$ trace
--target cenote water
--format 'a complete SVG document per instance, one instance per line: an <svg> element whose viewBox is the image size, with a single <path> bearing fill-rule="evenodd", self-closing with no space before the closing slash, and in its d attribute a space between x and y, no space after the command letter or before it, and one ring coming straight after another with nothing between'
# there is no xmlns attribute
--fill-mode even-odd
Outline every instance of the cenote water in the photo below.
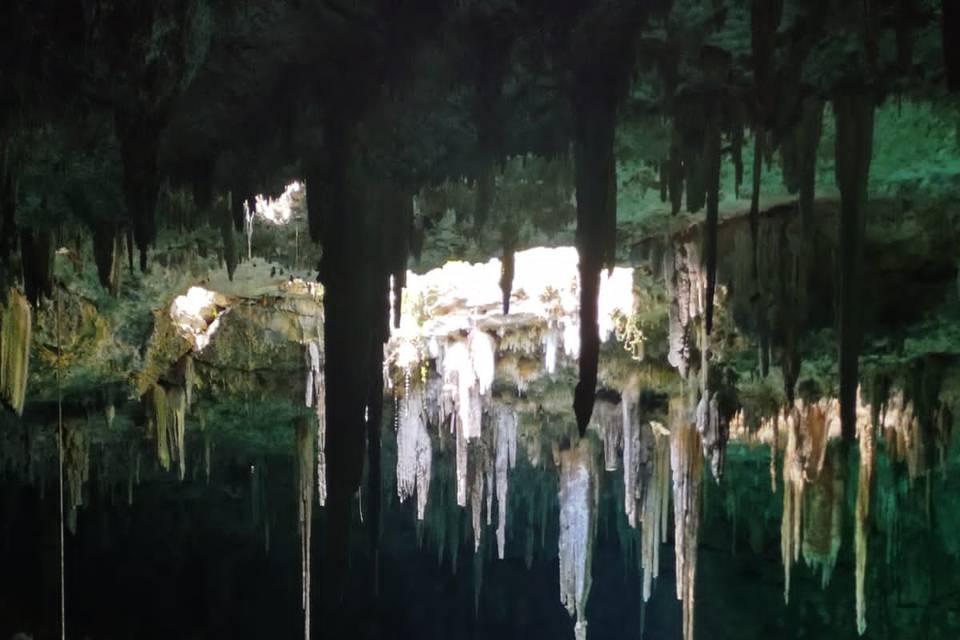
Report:
<svg viewBox="0 0 960 640"><path fill-rule="evenodd" d="M960 106L960 9L950 0L421 0L166 0L146 3L7 0L0 4L0 640L228 639L955 640L960 637Z"/></svg>

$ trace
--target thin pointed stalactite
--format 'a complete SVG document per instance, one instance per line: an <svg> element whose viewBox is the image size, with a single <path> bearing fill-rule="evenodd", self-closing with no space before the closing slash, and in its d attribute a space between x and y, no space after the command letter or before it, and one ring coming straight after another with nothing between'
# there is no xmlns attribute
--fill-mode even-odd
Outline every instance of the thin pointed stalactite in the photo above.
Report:
<svg viewBox="0 0 960 640"><path fill-rule="evenodd" d="M796 383L800 372L799 340L808 316L808 291L810 274L814 265L816 224L815 211L816 168L817 152L822 130L823 101L816 97L808 97L802 100L800 119L783 150L785 158L790 157L795 175L791 181L798 192L798 206L801 222L801 246L797 262L795 276L789 250L786 223L781 229L779 278L781 293L780 305L791 308L791 313L784 314L782 368L788 405L793 403Z"/></svg>
<svg viewBox="0 0 960 640"><path fill-rule="evenodd" d="M787 422L788 435L783 464L783 507L781 525L781 556L784 568L784 601L789 604L792 568L799 558L801 545L803 500L805 484L801 446L800 424L796 416L792 416Z"/></svg>
<svg viewBox="0 0 960 640"><path fill-rule="evenodd" d="M870 517L874 478L874 467L876 460L875 423L861 410L857 425L859 448L858 487L856 500L855 523L855 561L856 565L855 578L856 582L855 589L857 628L858 634L862 636L867 629L866 608L867 604L866 593L866 584L870 531Z"/></svg>
<svg viewBox="0 0 960 640"><path fill-rule="evenodd" d="M327 495L325 442L326 438L326 389L323 356L324 352L322 318L318 318L317 333L312 339L308 339L305 350L306 379L305 384L305 407L313 408L316 419L316 433L317 448L316 461L316 472L317 482L316 493L319 505L324 507Z"/></svg>
<svg viewBox="0 0 960 640"><path fill-rule="evenodd" d="M93 249L97 270L99 282L112 296L116 297L119 292L120 278L122 259L122 247L120 243L120 230L116 224L108 222L100 222L93 228Z"/></svg>
<svg viewBox="0 0 960 640"><path fill-rule="evenodd" d="M502 311L505 316L510 313L510 301L512 294L513 283L515 274L515 235L512 231L505 230L503 233L503 257L501 267L501 275L499 283L502 294Z"/></svg>
<svg viewBox="0 0 960 640"><path fill-rule="evenodd" d="M671 139L667 164L667 185L672 215L678 215L682 207L684 176L684 172L679 147L679 134L675 125L671 131Z"/></svg>
<svg viewBox="0 0 960 640"><path fill-rule="evenodd" d="M642 427L639 423L638 417L639 393L638 385L632 382L624 388L621 394L622 425L621 429L623 478L624 484L624 511L629 527L637 527L637 507L642 494L640 483L640 476Z"/></svg>
<svg viewBox="0 0 960 640"><path fill-rule="evenodd" d="M578 428L581 436L585 433L593 411L596 393L600 343L598 323L598 302L601 270L604 266L613 267L616 245L616 166L614 154L614 141L617 116L617 86L611 86L610 71L599 75L603 79L580 77L573 96L575 180L577 199L577 222L576 243L579 255L580 293L580 336L579 379L574 392L574 409ZM591 72L583 71L584 77Z"/></svg>
<svg viewBox="0 0 960 640"><path fill-rule="evenodd" d="M314 432L307 420L299 419L295 421L296 455L297 462L296 471L298 511L298 522L301 562L301 605L304 616L304 639L310 640L311 600L311 557L312 517L315 470L315 449Z"/></svg>
<svg viewBox="0 0 960 640"><path fill-rule="evenodd" d="M498 509L497 526L497 544L498 558L502 560L505 556L506 531L508 512L508 473L516 466L518 419L516 413L504 407L498 407L495 413L496 425L495 469L496 475L496 493Z"/></svg>
<svg viewBox="0 0 960 640"><path fill-rule="evenodd" d="M139 251L140 270L145 272L147 265L147 252L156 235L155 209L159 190L159 174L157 163L159 136L162 125L156 114L124 113L118 116L117 121L123 165L123 186L126 208L131 219L135 243Z"/></svg>
<svg viewBox="0 0 960 640"><path fill-rule="evenodd" d="M708 338L712 331L714 301L717 273L717 240L719 224L719 201L721 154L721 137L718 124L712 118L708 118L704 144L704 157L706 200L707 208L703 239L704 249L703 253L706 276L704 322L706 337Z"/></svg>
<svg viewBox="0 0 960 640"><path fill-rule="evenodd" d="M568 450L557 450L555 455L560 474L559 487L560 517L559 546L560 566L559 576L561 602L575 621L574 632L576 640L585 640L587 636L586 608L592 581L592 554L596 532L599 489L594 452L588 439L584 438Z"/></svg>
<svg viewBox="0 0 960 640"><path fill-rule="evenodd" d="M225 204L215 206L214 214L216 217L216 222L221 234L223 256L223 260L227 270L229 280L232 282L234 274L239 262L239 258L236 241L232 216L232 211L234 207L233 200L234 197L232 192L228 192Z"/></svg>
<svg viewBox="0 0 960 640"><path fill-rule="evenodd" d="M27 298L16 289L11 289L6 292L5 302L0 305L0 398L18 415L22 415L25 402L28 377L32 328L32 310Z"/></svg>
<svg viewBox="0 0 960 640"><path fill-rule="evenodd" d="M859 356L862 338L861 298L868 175L872 152L875 102L871 92L864 90L854 94L839 95L833 101L836 124L836 178L841 195L839 263L839 363L841 428L844 443L851 444L856 434L857 387L859 383Z"/></svg>
<svg viewBox="0 0 960 640"><path fill-rule="evenodd" d="M676 596L682 602L683 640L694 640L695 587L697 563L697 553L701 508L700 504L702 483L703 455L699 434L689 418L686 403L683 399L672 399L671 404L671 463L673 482L675 532L674 536L676 572Z"/></svg>

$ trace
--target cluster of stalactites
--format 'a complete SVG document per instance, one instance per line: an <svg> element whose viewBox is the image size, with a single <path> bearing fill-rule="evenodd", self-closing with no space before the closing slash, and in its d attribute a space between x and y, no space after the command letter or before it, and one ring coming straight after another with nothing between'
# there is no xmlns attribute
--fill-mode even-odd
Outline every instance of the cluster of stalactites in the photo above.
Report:
<svg viewBox="0 0 960 640"><path fill-rule="evenodd" d="M672 399L671 404L671 431L670 440L674 503L676 581L677 597L683 604L683 630L684 640L694 640L695 579L696 575L703 461L703 454L700 438L686 402L681 399Z"/></svg>
<svg viewBox="0 0 960 640"><path fill-rule="evenodd" d="M314 409L316 419L316 439L317 443L316 464L317 487L316 492L318 501L321 506L325 505L327 496L325 447L326 433L325 374L324 375L322 322L318 322L317 336L307 341L305 352L306 377L305 386L305 407Z"/></svg>
<svg viewBox="0 0 960 640"><path fill-rule="evenodd" d="M403 400L398 419L397 442L397 465L396 469L397 493L401 502L416 494L417 499L417 520L422 521L425 515L429 492L432 462L432 444L427 428L427 416L424 398L424 390L421 385L409 388Z"/></svg>
<svg viewBox="0 0 960 640"><path fill-rule="evenodd" d="M879 426L889 455L898 462L906 463L909 477L912 482L927 473L935 453L941 464L945 461L945 445L949 429L949 412L942 406L935 409L931 418L931 428L924 429L913 402L907 399L902 391L896 391L887 398L879 418Z"/></svg>
<svg viewBox="0 0 960 640"><path fill-rule="evenodd" d="M644 602L648 601L652 593L653 580L658 577L660 560L660 546L667 538L668 530L671 469L671 454L669 432L661 423L650 422L649 426L654 438L654 444L652 466L652 475L643 496L641 551L641 566L643 570L643 594Z"/></svg>
<svg viewBox="0 0 960 640"><path fill-rule="evenodd" d="M185 421L188 404L188 395L185 389L179 386L167 386L157 383L150 387L145 397L148 422L148 433L154 438L157 458L162 469L168 472L173 462L177 463L179 478L183 481L186 471L185 438Z"/></svg>
<svg viewBox="0 0 960 640"><path fill-rule="evenodd" d="M598 483L592 447L587 439L582 439L570 449L555 452L560 475L559 494L560 509L559 524L560 595L562 603L575 620L575 637L579 640L585 639L587 630L586 607L591 585L592 552L596 531L598 495Z"/></svg>
<svg viewBox="0 0 960 640"><path fill-rule="evenodd" d="M659 547L667 535L668 511L670 491L670 455L669 432L660 422L639 422L637 393L628 390L623 393L622 411L624 486L624 507L630 527L637 527L637 511L639 506L642 525L641 538L641 567L643 571L643 597L645 603L651 597L653 582L659 574Z"/></svg>
<svg viewBox="0 0 960 640"><path fill-rule="evenodd" d="M468 490L468 465L467 454L468 444L479 439L482 433L483 401L489 398L495 372L496 343L492 337L478 329L473 329L465 340L455 340L447 345L441 363L443 387L438 410L441 424L449 424L456 434L457 502L459 506L466 506Z"/></svg>
<svg viewBox="0 0 960 640"><path fill-rule="evenodd" d="M823 585L828 583L838 555L841 528L840 515L834 511L842 506L842 485L838 493L834 485L837 474L824 472L831 410L837 415L838 408L835 403L821 402L809 405L797 400L792 411L779 418L786 433L786 445L783 464L783 512L781 526L781 554L785 571L784 598L789 603L792 565L799 560L801 547L807 564L820 569ZM811 491L805 503L804 498L809 484Z"/></svg>
<svg viewBox="0 0 960 640"><path fill-rule="evenodd" d="M0 305L0 398L10 406L18 415L22 413L26 395L32 323L32 317L30 305L25 296L16 289L9 289L4 305Z"/></svg>
<svg viewBox="0 0 960 640"><path fill-rule="evenodd" d="M820 572L822 586L826 588L835 567L841 542L844 487L842 459L828 453L828 441L841 435L839 400L824 400L808 404L798 399L791 409L774 418L772 446L777 446L777 434L782 426L786 434L783 467L783 510L781 528L781 553L785 572L784 599L789 602L792 566L799 560L801 549L806 564ZM882 411L873 411L870 405L863 403L858 391L856 407L856 433L859 449L859 466L855 518L855 595L858 632L862 635L866 629L866 576L868 557L871 501L876 451L876 430L882 429L894 459L900 451L909 461L910 437L916 433L916 421L909 403L904 403L902 393L893 394L885 403Z"/></svg>

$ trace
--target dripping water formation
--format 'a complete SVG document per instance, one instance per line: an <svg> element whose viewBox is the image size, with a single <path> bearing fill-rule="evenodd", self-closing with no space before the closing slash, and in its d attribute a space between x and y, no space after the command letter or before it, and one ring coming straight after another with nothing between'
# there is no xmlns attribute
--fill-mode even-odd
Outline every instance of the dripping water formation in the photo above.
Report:
<svg viewBox="0 0 960 640"><path fill-rule="evenodd" d="M957 137L960 11L947 0L662 0L342 2L213 1L44 3L9 0L0 6L0 463L0 638L530 638L698 640L836 638L955 640L960 634L955 602L960 589L960 443L960 148Z"/></svg>

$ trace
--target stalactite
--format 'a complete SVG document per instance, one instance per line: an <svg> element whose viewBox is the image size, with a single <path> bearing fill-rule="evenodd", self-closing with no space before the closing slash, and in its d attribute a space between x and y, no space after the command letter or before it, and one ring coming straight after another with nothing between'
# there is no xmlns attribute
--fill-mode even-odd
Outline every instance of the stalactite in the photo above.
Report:
<svg viewBox="0 0 960 640"><path fill-rule="evenodd" d="M675 549L677 598L683 602L683 640L694 640L695 585L697 562L697 551L701 508L700 501L703 461L700 438L688 415L684 400L673 399L671 403L671 463L673 482L675 532L674 537Z"/></svg>
<svg viewBox="0 0 960 640"><path fill-rule="evenodd" d="M780 250L778 287L780 291L777 305L792 310L783 315L783 353L782 368L784 380L784 390L789 404L793 404L795 385L800 373L799 338L807 318L808 283L815 253L815 219L814 202L815 198L817 150L821 136L822 126L823 101L816 97L808 97L802 100L800 119L783 144L784 170L785 182L788 176L787 165L792 166L792 174L788 190L799 190L798 202L802 231L802 239L796 268L790 255L786 224L780 229Z"/></svg>
<svg viewBox="0 0 960 640"><path fill-rule="evenodd" d="M427 419L422 386L412 387L402 403L397 434L397 493L401 503L416 493L417 501L417 520L422 521L425 515L430 484L432 461L432 444L427 428Z"/></svg>
<svg viewBox="0 0 960 640"><path fill-rule="evenodd" d="M678 243L667 248L662 255L662 272L665 286L670 304L668 311L668 362L675 367L683 378L687 377L691 352L692 320L703 314L705 281L699 262L699 251L694 243Z"/></svg>
<svg viewBox="0 0 960 640"><path fill-rule="evenodd" d="M115 223L107 222L100 222L93 227L93 250L100 284L114 297L118 296L122 269L122 236L119 228Z"/></svg>
<svg viewBox="0 0 960 640"><path fill-rule="evenodd" d="M500 283L499 282L502 293L502 311L505 316L510 313L510 300L512 293L513 283L515 272L515 248L513 244L505 239L504 244Z"/></svg>
<svg viewBox="0 0 960 640"><path fill-rule="evenodd" d="M233 192L228 192L225 205L216 207L215 211L217 225L220 229L224 262L226 266L229 280L233 280L234 274L239 261L239 256L234 229L233 218L234 201Z"/></svg>
<svg viewBox="0 0 960 640"><path fill-rule="evenodd" d="M821 574L821 587L826 588L830 581L837 561L841 544L843 523L844 477L845 472L839 455L830 455L823 465L822 470L812 477L808 474L807 479L808 484L804 494L802 541L802 555L807 566ZM805 473L810 469L809 460Z"/></svg>
<svg viewBox="0 0 960 640"><path fill-rule="evenodd" d="M560 588L561 602L575 621L575 637L579 640L585 640L587 633L586 607L591 587L592 554L597 522L598 486L593 452L589 440L581 439L578 444L569 449L555 451L560 474L560 487L559 491L560 513L559 547L560 565Z"/></svg>
<svg viewBox="0 0 960 640"><path fill-rule="evenodd" d="M621 394L623 479L624 479L624 510L629 526L636 527L637 519L637 505L640 498L638 494L641 459L641 428L637 414L639 399L639 390L632 380L625 387Z"/></svg>
<svg viewBox="0 0 960 640"><path fill-rule="evenodd" d="M593 421L597 426L603 444L604 464L605 470L612 471L618 469L619 464L618 455L621 449L624 435L623 426L624 428L623 412L611 401L605 398L600 398L595 406Z"/></svg>
<svg viewBox="0 0 960 640"><path fill-rule="evenodd" d="M469 461L468 450L469 443L464 432L464 426L460 420L453 419L455 432L455 442L456 483L457 505L460 507L465 507L467 503L467 499L469 491L468 478L468 463Z"/></svg>
<svg viewBox="0 0 960 640"><path fill-rule="evenodd" d="M159 140L159 133L162 124L157 113L146 114L126 112L118 114L117 121L123 164L123 186L126 208L132 221L133 233L139 253L141 271L145 271L147 264L147 249L156 236L155 210L159 187L157 160Z"/></svg>
<svg viewBox="0 0 960 640"><path fill-rule="evenodd" d="M497 529L497 547L499 559L504 560L506 531L508 512L508 472L515 467L516 461L518 420L515 412L504 407L498 407L495 414L497 435L496 436L496 458L495 462L496 478L496 490L498 510Z"/></svg>
<svg viewBox="0 0 960 640"><path fill-rule="evenodd" d="M445 388L452 396L457 419L462 428L466 440L471 440L481 437L482 397L488 391L492 381L494 367L492 363L495 351L491 338L482 332L474 329L467 341L456 341L448 346L444 355L442 367Z"/></svg>
<svg viewBox="0 0 960 640"><path fill-rule="evenodd" d="M740 200L740 191L743 181L743 174L744 170L742 152L744 141L744 132L742 124L738 124L733 129L731 136L731 154L734 166L734 198Z"/></svg>
<svg viewBox="0 0 960 640"><path fill-rule="evenodd" d="M83 495L84 486L89 479L90 459L90 445L85 420L73 420L66 423L63 436L64 440L63 445L64 466L67 494L67 527L71 533L76 534L78 508L84 504Z"/></svg>
<svg viewBox="0 0 960 640"><path fill-rule="evenodd" d="M23 291L32 305L37 306L41 297L49 298L53 292L53 234L49 231L33 231L23 228L20 232L20 257L23 268Z"/></svg>
<svg viewBox="0 0 960 640"><path fill-rule="evenodd" d="M841 196L840 235L839 327L839 355L841 428L845 442L851 444L856 434L856 398L859 379L859 357L861 338L861 310L860 295L863 265L867 184L873 143L874 99L870 91L861 91L857 93L837 96L833 101L836 123L836 177Z"/></svg>
<svg viewBox="0 0 960 640"><path fill-rule="evenodd" d="M712 331L714 299L716 284L717 258L717 239L719 223L719 199L721 156L721 137L719 126L714 117L709 116L704 141L704 152L706 201L707 207L703 238L703 253L706 276L704 315L706 333L708 337Z"/></svg>
<svg viewBox="0 0 960 640"><path fill-rule="evenodd" d="M298 510L298 519L301 559L301 574L302 610L304 614L304 640L310 640L311 600L311 551L313 499L315 472L315 451L314 432L306 420L300 419L295 421L296 454L297 462L296 471Z"/></svg>
<svg viewBox="0 0 960 640"><path fill-rule="evenodd" d="M803 497L805 485L801 447L800 425L793 415L787 422L788 435L783 464L783 508L781 526L781 555L784 567L784 601L789 604L792 566L798 561L801 546Z"/></svg>
<svg viewBox="0 0 960 640"><path fill-rule="evenodd" d="M855 537L856 586L855 587L857 626L858 632L861 636L865 633L867 625L866 616L866 578L868 558L871 502L874 479L874 467L876 458L875 443L875 424L861 412L857 424L857 434L859 442L859 458L858 487L856 500Z"/></svg>
<svg viewBox="0 0 960 640"><path fill-rule="evenodd" d="M469 492L474 548L475 553L479 553L480 545L482 540L483 522L484 493L486 488L485 483L488 461L483 448L483 442L479 440L472 445L474 455L468 457Z"/></svg>
<svg viewBox="0 0 960 640"><path fill-rule="evenodd" d="M679 147L679 135L675 125L671 132L671 141L669 151L667 176L668 182L668 191L671 204L671 211L672 215L677 215L680 211L682 207L684 174L682 162Z"/></svg>
<svg viewBox="0 0 960 640"><path fill-rule="evenodd" d="M32 328L32 311L27 298L16 289L10 289L7 293L5 301L0 307L0 398L10 406L17 415L22 415L26 396Z"/></svg>
<svg viewBox="0 0 960 640"><path fill-rule="evenodd" d="M180 481L185 479L186 467L185 434L186 394L181 387L172 387L167 390L167 403L170 410L169 426L171 430L170 446L173 459L177 462Z"/></svg>
<svg viewBox="0 0 960 640"><path fill-rule="evenodd" d="M252 239L253 235L256 210L255 206L251 206L244 202L244 230L246 238L247 250L247 259L252 260Z"/></svg>
<svg viewBox="0 0 960 640"><path fill-rule="evenodd" d="M185 478L186 466L185 438L186 394L183 388L177 386L165 387L159 384L154 384L145 395L144 401L148 419L148 432L154 439L158 462L163 470L168 471L172 462L176 462L178 466L178 474L181 481Z"/></svg>
<svg viewBox="0 0 960 640"><path fill-rule="evenodd" d="M641 539L641 566L643 570L643 602L649 601L654 580L658 577L660 560L660 546L667 538L668 516L670 493L671 465L671 454L670 433L662 424L650 422L649 428L654 440L652 471L649 483L643 492L642 511L643 529Z"/></svg>
<svg viewBox="0 0 960 640"><path fill-rule="evenodd" d="M326 395L325 374L323 362L323 333L322 324L318 323L316 336L307 341L305 353L306 379L305 388L305 407L314 409L316 419L316 435L317 445L316 462L317 466L316 470L317 482L316 493L320 506L325 506L327 494L326 454L325 450L326 436L326 406L325 399Z"/></svg>
<svg viewBox="0 0 960 640"><path fill-rule="evenodd" d="M474 581L473 585L474 591L474 611L475 619L479 617L480 600L481 596L483 580L483 574L484 554L478 550L473 559L473 575Z"/></svg>
<svg viewBox="0 0 960 640"><path fill-rule="evenodd" d="M168 425L169 413L167 402L167 394L161 385L155 384L150 387L144 398L145 402L148 421L148 432L154 439L158 462L164 471L168 471L170 467L170 458L169 431Z"/></svg>
<svg viewBox="0 0 960 640"><path fill-rule="evenodd" d="M717 394L707 391L702 394L696 409L696 422L697 430L700 435L703 447L704 455L710 462L710 467L714 478L719 482L722 476L727 442L727 430L725 425L721 423L719 414Z"/></svg>
<svg viewBox="0 0 960 640"><path fill-rule="evenodd" d="M601 269L605 265L612 267L615 259L616 241L616 170L614 152L614 138L619 87L615 72L596 73L595 69L584 68L577 80L573 94L575 179L577 198L577 222L576 243L579 255L580 293L580 339L579 380L574 391L574 408L579 432L583 436L590 421L595 399L600 342L598 324L598 301Z"/></svg>

